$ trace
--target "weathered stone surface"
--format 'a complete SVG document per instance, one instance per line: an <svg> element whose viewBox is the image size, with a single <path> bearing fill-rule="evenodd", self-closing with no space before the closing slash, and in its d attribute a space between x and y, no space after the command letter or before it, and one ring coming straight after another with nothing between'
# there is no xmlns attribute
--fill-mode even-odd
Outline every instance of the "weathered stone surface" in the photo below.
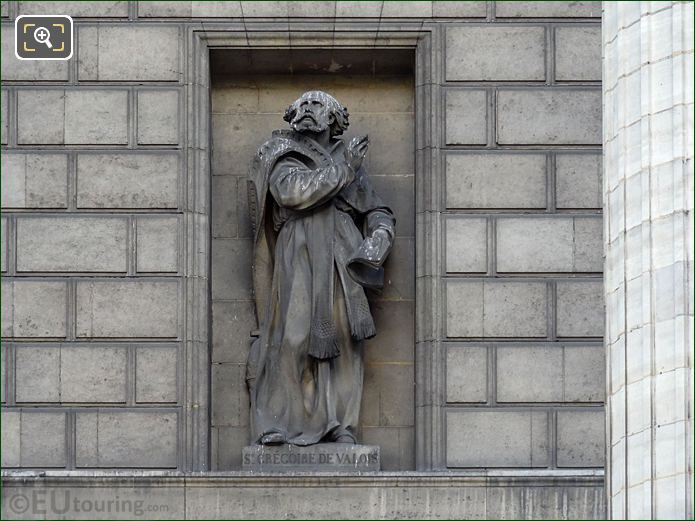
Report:
<svg viewBox="0 0 695 521"><path fill-rule="evenodd" d="M558 467L600 467L604 465L605 435L604 425L605 421L605 413L602 407L583 410L560 410L557 414L557 440L558 445L557 454Z"/></svg>
<svg viewBox="0 0 695 521"><path fill-rule="evenodd" d="M2 337L31 338L45 338L52 337L61 338L66 336L66 315L67 291L65 282L3 279L2 284Z"/></svg>
<svg viewBox="0 0 695 521"><path fill-rule="evenodd" d="M66 452L66 415L62 412L29 412L25 410L21 412L20 441L20 453L21 467L37 467L41 468L52 467L64 467L67 461Z"/></svg>
<svg viewBox="0 0 695 521"><path fill-rule="evenodd" d="M177 272L179 263L179 218L175 216L157 217L138 217L137 222L137 238L136 242L137 268L137 272Z"/></svg>
<svg viewBox="0 0 695 521"><path fill-rule="evenodd" d="M374 187L386 205L391 209L398 220L396 230L396 237L406 236L411 237L415 236L414 180L414 175L370 175L370 179Z"/></svg>
<svg viewBox="0 0 695 521"><path fill-rule="evenodd" d="M546 163L545 156L540 154L483 154L451 153L446 155L446 208L546 208Z"/></svg>
<svg viewBox="0 0 695 521"><path fill-rule="evenodd" d="M446 218L446 272L487 273L487 253L488 249L487 242L487 219L475 217L471 218L450 217Z"/></svg>
<svg viewBox="0 0 695 521"><path fill-rule="evenodd" d="M381 466L381 471L406 471L415 468L415 454L413 449L415 445L414 434L414 427L363 427L361 442L365 445L373 445L378 447Z"/></svg>
<svg viewBox="0 0 695 521"><path fill-rule="evenodd" d="M497 272L601 272L603 263L602 250L602 219L598 216L569 218L557 217L501 218L497 219Z"/></svg>
<svg viewBox="0 0 695 521"><path fill-rule="evenodd" d="M365 365L361 415L361 423L365 426L414 426L414 369L413 364L394 363L379 363Z"/></svg>
<svg viewBox="0 0 695 521"><path fill-rule="evenodd" d="M498 1L495 3L496 9L496 16L501 18L508 17L534 18L537 17L594 17L599 18L601 15L601 2L595 1L567 1L549 2L527 1Z"/></svg>
<svg viewBox="0 0 695 521"><path fill-rule="evenodd" d="M177 389L178 349L174 347L139 347L136 351L136 402L141 403L175 403L177 399Z"/></svg>
<svg viewBox="0 0 695 521"><path fill-rule="evenodd" d="M457 410L446 411L447 467L546 467L549 460L548 448L547 413L543 411L485 410Z"/></svg>
<svg viewBox="0 0 695 521"><path fill-rule="evenodd" d="M445 135L447 144L462 145L487 144L487 94L485 90L459 89L455 90L449 89L446 93L446 126Z"/></svg>
<svg viewBox="0 0 695 521"><path fill-rule="evenodd" d="M212 274L212 299L237 299L248 300L252 299L251 276L251 266L252 258L251 251L252 245L250 239L216 239L212 244L213 267Z"/></svg>
<svg viewBox="0 0 695 521"><path fill-rule="evenodd" d="M546 285L542 283L512 282L471 282L459 280L449 280L447 284L447 336L452 337L543 337L547 335L546 317L547 299Z"/></svg>
<svg viewBox="0 0 695 521"><path fill-rule="evenodd" d="M488 399L487 385L488 381L488 349L483 346L452 346L447 349L446 364L446 401L450 403L485 403Z"/></svg>
<svg viewBox="0 0 695 521"><path fill-rule="evenodd" d="M127 144L128 106L128 93L124 90L95 90L82 89L65 91L65 144ZM119 45L115 41L114 46Z"/></svg>
<svg viewBox="0 0 695 521"><path fill-rule="evenodd" d="M601 27L597 25L592 27L556 27L555 32L555 78L560 81L569 80L601 81Z"/></svg>
<svg viewBox="0 0 695 521"><path fill-rule="evenodd" d="M123 90L88 89L72 90L23 90L18 93L18 144L127 144L127 92ZM42 107L41 113L36 111L37 105Z"/></svg>
<svg viewBox="0 0 695 521"><path fill-rule="evenodd" d="M8 219L4 217L0 217L0 269L3 273L7 271L8 259Z"/></svg>
<svg viewBox="0 0 695 521"><path fill-rule="evenodd" d="M370 309L377 328L377 336L365 341L364 348L365 363L389 362L412 363L414 358L414 311L415 303L410 300L397 301L371 300Z"/></svg>
<svg viewBox="0 0 695 521"><path fill-rule="evenodd" d="M602 205L602 158L600 154L593 153L589 154L557 154L556 159L556 207L565 209L574 208L591 208L600 209Z"/></svg>
<svg viewBox="0 0 695 521"><path fill-rule="evenodd" d="M211 391L213 395L223 397L213 402L211 419L212 425L219 426L223 425L228 426L244 427L249 425L249 397L245 380L246 370L245 364L229 363L214 363L211 370Z"/></svg>
<svg viewBox="0 0 695 521"><path fill-rule="evenodd" d="M173 145L179 143L179 90L140 90L137 95L138 103L138 135L137 139L139 144L166 144Z"/></svg>
<svg viewBox="0 0 695 521"><path fill-rule="evenodd" d="M513 90L502 89L498 90L497 127L497 140L499 144L600 144L602 136L601 93L599 89L585 89L563 90L546 88L534 90Z"/></svg>
<svg viewBox="0 0 695 521"><path fill-rule="evenodd" d="M15 398L17 403L38 402L60 402L60 345L43 347L35 346L17 346L16 351L15 373L16 385Z"/></svg>
<svg viewBox="0 0 695 521"><path fill-rule="evenodd" d="M380 470L379 446L357 445L342 443L321 443L305 447L287 444L278 446L253 445L244 447L242 459L242 468L249 471L260 472L287 472L308 471L331 472L376 472Z"/></svg>
<svg viewBox="0 0 695 521"><path fill-rule="evenodd" d="M4 407L0 413L1 438L0 443L4 449L1 452L1 460L3 468L14 467L19 467L21 463L20 458L20 441L21 413L17 411L8 411Z"/></svg>
<svg viewBox="0 0 695 521"><path fill-rule="evenodd" d="M604 321L603 285L599 279L590 281L564 282L557 282L557 334L561 337L603 337Z"/></svg>
<svg viewBox="0 0 695 521"><path fill-rule="evenodd" d="M433 16L436 17L448 18L469 17L486 17L486 2L482 1L450 2L452 1L432 1ZM344 2L338 2L339 4Z"/></svg>
<svg viewBox="0 0 695 521"><path fill-rule="evenodd" d="M67 174L68 165L67 154L37 154L11 153L5 152L0 159L2 172L2 208L65 208L67 204Z"/></svg>
<svg viewBox="0 0 695 521"><path fill-rule="evenodd" d="M22 272L36 271L41 272L86 272L90 271L103 272L125 272L127 268L127 222L126 218L100 217L37 217L17 218L17 271Z"/></svg>
<svg viewBox="0 0 695 521"><path fill-rule="evenodd" d="M14 26L7 26L3 25L1 29L1 54L3 66L2 73L3 81L47 81L51 80L58 81L67 81L68 77L68 60L20 60L15 57L15 31Z"/></svg>
<svg viewBox="0 0 695 521"><path fill-rule="evenodd" d="M83 422L77 430L76 441L76 454L80 467L99 467L172 468L177 466L177 412L143 411L136 412L100 410L96 412L78 413L78 425ZM97 439L95 452L93 443Z"/></svg>
<svg viewBox="0 0 695 521"><path fill-rule="evenodd" d="M101 1L95 2L71 1L23 1L19 2L19 10L20 14L33 14L40 15L65 14L74 18L87 17L112 18L117 17L119 18L128 16L128 1Z"/></svg>
<svg viewBox="0 0 695 521"><path fill-rule="evenodd" d="M145 337L150 338L176 338L179 334L179 314L178 282L170 280L158 281L148 281L136 280L125 282L114 282L103 280L78 281L76 288L77 307L76 318L76 337L81 338L116 338L120 337L129 338Z"/></svg>
<svg viewBox="0 0 695 521"><path fill-rule="evenodd" d="M177 154L172 152L160 152L155 154L131 153L103 154L79 154L77 161L77 207L82 208L176 208L178 204L179 159Z"/></svg>
<svg viewBox="0 0 695 521"><path fill-rule="evenodd" d="M9 103L8 92L6 89L2 89L0 96L0 144L7 144L8 140L8 127Z"/></svg>
<svg viewBox="0 0 695 521"><path fill-rule="evenodd" d="M563 349L559 346L498 346L497 351L497 402L563 402Z"/></svg>
<svg viewBox="0 0 695 521"><path fill-rule="evenodd" d="M565 355L564 396L565 401L588 402L603 402L605 398L605 361L606 355L603 346L584 346L566 345L564 351Z"/></svg>
<svg viewBox="0 0 695 521"><path fill-rule="evenodd" d="M221 362L245 363L247 359L251 341L251 331L257 327L255 314L252 301L220 301L212 303L212 362Z"/></svg>
<svg viewBox="0 0 695 521"><path fill-rule="evenodd" d="M61 351L60 375L61 401L67 403L126 403L126 348L120 347L100 347L84 346L74 347L62 346Z"/></svg>
<svg viewBox="0 0 695 521"><path fill-rule="evenodd" d="M96 67L82 67L80 80L95 81L116 81L120 80L143 81L176 81L180 78L179 51L180 34L177 26L116 26L100 25L95 33L80 33L88 37L79 41L80 49L89 47L91 52L96 44L98 49L96 53Z"/></svg>
<svg viewBox="0 0 695 521"><path fill-rule="evenodd" d="M538 81L545 79L545 32L544 27L464 26L446 28L446 79L473 81L515 80Z"/></svg>

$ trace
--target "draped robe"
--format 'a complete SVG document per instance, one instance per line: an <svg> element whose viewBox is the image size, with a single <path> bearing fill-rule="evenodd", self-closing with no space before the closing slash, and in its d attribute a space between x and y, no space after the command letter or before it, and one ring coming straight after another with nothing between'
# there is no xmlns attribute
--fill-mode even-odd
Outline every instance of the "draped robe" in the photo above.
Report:
<svg viewBox="0 0 695 521"><path fill-rule="evenodd" d="M344 160L344 145L341 139L332 139L327 149L303 134L291 130L274 132L272 138L260 147L250 169L251 214L254 227L254 288L259 329L258 337L252 344L247 367L247 377L251 401L252 438L257 443L265 434L280 433L287 444L306 445L348 437L356 441L355 432L358 423L363 381L363 340L375 335L376 331L364 290L349 274L346 265L364 239L380 227L393 241L395 220L391 211L378 196L363 168L353 173Z"/></svg>

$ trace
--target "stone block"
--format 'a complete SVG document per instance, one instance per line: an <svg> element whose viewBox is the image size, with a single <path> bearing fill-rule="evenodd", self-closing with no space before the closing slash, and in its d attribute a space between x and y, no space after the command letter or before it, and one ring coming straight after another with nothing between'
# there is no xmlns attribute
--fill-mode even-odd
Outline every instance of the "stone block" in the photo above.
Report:
<svg viewBox="0 0 695 521"><path fill-rule="evenodd" d="M583 410L560 410L557 414L557 461L558 467L603 467L605 462L604 452L605 446L605 413L603 407Z"/></svg>
<svg viewBox="0 0 695 521"><path fill-rule="evenodd" d="M127 272L127 219L108 217L33 217L17 218L17 272Z"/></svg>
<svg viewBox="0 0 695 521"><path fill-rule="evenodd" d="M497 220L497 272L601 272L603 263L602 222L599 216L570 218L558 217L501 218Z"/></svg>
<svg viewBox="0 0 695 521"><path fill-rule="evenodd" d="M564 375L564 400L570 402L603 402L605 398L605 361L606 355L603 346L584 346L566 345L564 349L565 357L564 364L565 368Z"/></svg>
<svg viewBox="0 0 695 521"><path fill-rule="evenodd" d="M545 29L541 27L526 26L522 27L484 26L453 26L446 29L446 80L483 81L541 81L545 79Z"/></svg>
<svg viewBox="0 0 695 521"><path fill-rule="evenodd" d="M163 144L174 145L179 143L179 90L140 90L137 95L138 101L138 134L137 139L139 144Z"/></svg>
<svg viewBox="0 0 695 521"><path fill-rule="evenodd" d="M119 144L124 145L128 143L128 94L126 90L99 90L82 89L65 91L65 144ZM127 63L129 60L118 59L123 63ZM114 42L114 48L118 47L119 42Z"/></svg>
<svg viewBox="0 0 695 521"><path fill-rule="evenodd" d="M602 69L602 51L601 28L598 24L592 27L581 26L575 27L556 27L555 32L555 79L559 81L577 80L582 81L601 81Z"/></svg>
<svg viewBox="0 0 695 521"><path fill-rule="evenodd" d="M446 208L546 208L546 160L543 154L473 154L451 153L446 155Z"/></svg>
<svg viewBox="0 0 695 521"><path fill-rule="evenodd" d="M446 93L445 122L445 137L447 145L487 145L487 94L485 90L461 89L448 89Z"/></svg>
<svg viewBox="0 0 695 521"><path fill-rule="evenodd" d="M390 17L399 18L405 17L422 18L427 18L432 16L432 1L416 1L401 3L394 3L386 1L382 3L383 6L381 16L386 18Z"/></svg>
<svg viewBox="0 0 695 521"><path fill-rule="evenodd" d="M3 273L7 271L8 259L8 219L4 217L0 217L0 269Z"/></svg>
<svg viewBox="0 0 695 521"><path fill-rule="evenodd" d="M178 348L174 347L138 347L136 351L136 403L177 403Z"/></svg>
<svg viewBox="0 0 695 521"><path fill-rule="evenodd" d="M414 117L413 113L399 113L372 114L358 113L350 116L350 127L361 135L368 133L370 140L366 166L369 175L388 175L392 174L405 175L413 175L415 158Z"/></svg>
<svg viewBox="0 0 695 521"><path fill-rule="evenodd" d="M284 128L281 114L212 114L212 146L214 152L212 158L212 175L228 175L247 176L249 162L258 149L270 136L273 129ZM253 128L255 132L249 132L248 128ZM353 122L351 117L351 127Z"/></svg>
<svg viewBox="0 0 695 521"><path fill-rule="evenodd" d="M147 217L138 217L136 221L137 231L137 272L177 272L179 264L179 218L175 216L157 217L149 216Z"/></svg>
<svg viewBox="0 0 695 521"><path fill-rule="evenodd" d="M88 47L92 51L95 44L98 49L96 53L96 67L84 67L79 71L84 74L79 79L83 81L179 81L181 74L179 56L179 43L181 39L178 27L162 25L151 26L131 25L126 26L100 25L97 30L95 42L88 38L79 42L79 51Z"/></svg>
<svg viewBox="0 0 695 521"><path fill-rule="evenodd" d="M15 350L15 373L16 385L15 398L17 403L60 402L60 364L61 354L59 345L46 347L30 346L17 346Z"/></svg>
<svg viewBox="0 0 695 521"><path fill-rule="evenodd" d="M468 1L462 2L440 1L432 1L433 17L444 18L461 18L465 17L474 18L482 18L486 17L486 2L482 1Z"/></svg>
<svg viewBox="0 0 695 521"><path fill-rule="evenodd" d="M386 471L402 471L413 470L415 467L415 458L414 427L362 427L361 431L362 435L360 441L366 445L374 445L379 447L381 463L381 470Z"/></svg>
<svg viewBox="0 0 695 521"><path fill-rule="evenodd" d="M399 364L380 363L365 365L364 387L362 399L361 420L363 426L414 426L414 396L415 392L414 373L414 368L412 364Z"/></svg>
<svg viewBox="0 0 695 521"><path fill-rule="evenodd" d="M248 427L235 427L222 426L218 427L212 427L213 452L212 456L213 466L216 461L217 466L216 470L241 470L242 460L242 452L244 447L251 443L249 429Z"/></svg>
<svg viewBox="0 0 695 521"><path fill-rule="evenodd" d="M3 25L0 31L1 55L3 66L2 75L4 81L68 81L68 60L19 60L15 55L15 30L14 26L7 26Z"/></svg>
<svg viewBox="0 0 695 521"><path fill-rule="evenodd" d="M446 218L446 237L445 241L446 257L446 272L475 273L484 273L488 272L487 263L487 218L464 218L451 216Z"/></svg>
<svg viewBox="0 0 695 521"><path fill-rule="evenodd" d="M1 3L0 4L0 17L7 17L9 13L9 5L7 2L3 2Z"/></svg>
<svg viewBox="0 0 695 521"><path fill-rule="evenodd" d="M448 337L483 337L483 282L467 282L455 280L448 280L446 286L446 308L447 312L446 323L446 333Z"/></svg>
<svg viewBox="0 0 695 521"><path fill-rule="evenodd" d="M77 281L76 292L77 303L76 314L76 337L81 338L176 338L179 334L179 283L171 280L153 281L134 280L125 282L94 280L94 281Z"/></svg>
<svg viewBox="0 0 695 521"><path fill-rule="evenodd" d="M67 461L66 452L66 415L62 412L30 412L23 410L21 414L20 439L20 458L22 467L64 467Z"/></svg>
<svg viewBox="0 0 695 521"><path fill-rule="evenodd" d="M447 349L446 364L446 402L451 403L484 403L488 401L487 385L488 381L488 349L483 346L452 346Z"/></svg>
<svg viewBox="0 0 695 521"><path fill-rule="evenodd" d="M173 152L163 152L154 154L134 153L99 154L83 153L77 156L77 208L153 208L172 209L178 207L179 156Z"/></svg>
<svg viewBox="0 0 695 521"><path fill-rule="evenodd" d="M188 18L192 17L192 1L154 1L148 0L138 2L138 17L147 18ZM218 2L209 2L213 4Z"/></svg>
<svg viewBox="0 0 695 521"><path fill-rule="evenodd" d="M1 437L0 444L2 448L1 454L2 468L20 467L20 441L21 413L18 411L9 411L4 409L0 413L0 425Z"/></svg>
<svg viewBox="0 0 695 521"><path fill-rule="evenodd" d="M111 347L81 346L73 347L63 346L61 350L60 373L61 401L65 403L126 403L126 347Z"/></svg>
<svg viewBox="0 0 695 521"><path fill-rule="evenodd" d="M549 2L527 1L496 1L496 16L499 18L505 18L509 17L518 18L554 18L577 17L588 17L601 18L601 2L597 1L567 1Z"/></svg>
<svg viewBox="0 0 695 521"><path fill-rule="evenodd" d="M265 1L242 1L240 2L243 15L246 18L265 17L288 17L288 6L285 2Z"/></svg>
<svg viewBox="0 0 695 521"><path fill-rule="evenodd" d="M250 333L257 328L253 301L213 301L212 306L212 362L245 363L247 358L251 343Z"/></svg>
<svg viewBox="0 0 695 521"><path fill-rule="evenodd" d="M394 242L392 251L383 266L385 271L384 284L384 288L382 293L378 298L384 300L413 300L415 296L415 238L398 237Z"/></svg>
<svg viewBox="0 0 695 521"><path fill-rule="evenodd" d="M540 88L536 90L522 90L502 89L498 90L497 107L497 144L554 145L600 145L602 141L602 98L600 89L582 89L562 90L555 88Z"/></svg>
<svg viewBox="0 0 695 521"><path fill-rule="evenodd" d="M371 300L370 305L371 312L374 319L377 331L377 336L364 342L364 355L366 363L391 362L412 363L414 358L414 309L415 305L413 301L395 301Z"/></svg>
<svg viewBox="0 0 695 521"><path fill-rule="evenodd" d="M212 243L212 300L250 300L252 296L252 245L250 239L214 239Z"/></svg>
<svg viewBox="0 0 695 521"><path fill-rule="evenodd" d="M50 90L18 90L17 95L18 106L17 111L17 136L18 144L65 144L65 91L61 89L52 89ZM35 108L42 107L40 114ZM6 105L8 97L3 94ZM7 142L3 138L3 143Z"/></svg>
<svg viewBox="0 0 695 521"><path fill-rule="evenodd" d="M64 338L66 334L66 318L67 288L64 282L9 279L4 279L2 283L2 336L20 338Z"/></svg>
<svg viewBox="0 0 695 521"><path fill-rule="evenodd" d="M547 291L545 283L503 282L505 283L487 282L484 285L483 322L484 337L545 337L547 333Z"/></svg>
<svg viewBox="0 0 695 521"><path fill-rule="evenodd" d="M249 425L249 398L245 380L246 370L245 364L228 363L220 364L212 364L211 382L212 396L219 397L213 401L211 423L215 426L229 426L244 427Z"/></svg>
<svg viewBox="0 0 695 521"><path fill-rule="evenodd" d="M547 413L543 411L485 410L472 410L459 409L447 411L446 420L447 468L482 467L546 467L549 462L548 452Z"/></svg>
<svg viewBox="0 0 695 521"><path fill-rule="evenodd" d="M288 15L291 17L305 18L309 17L330 18L334 18L336 14L336 2L334 1L318 0L320 1L296 1L288 4Z"/></svg>
<svg viewBox="0 0 695 521"><path fill-rule="evenodd" d="M67 208L67 178L68 162L66 154L38 154L6 153L0 158L2 173L2 208Z"/></svg>
<svg viewBox="0 0 695 521"><path fill-rule="evenodd" d="M211 180L212 184L212 238L233 238L237 237L238 229L238 215L239 209L237 194L241 195L238 190L238 185L246 186L246 179L235 176L221 176L213 175Z"/></svg>
<svg viewBox="0 0 695 521"><path fill-rule="evenodd" d="M412 237L415 235L415 230L414 175L385 175L381 176L373 175L369 175L372 183L375 189L385 204L390 207L396 217L396 235Z"/></svg>
<svg viewBox="0 0 695 521"><path fill-rule="evenodd" d="M379 446L374 446L339 443L321 443L308 446L301 446L285 444L276 446L260 445L251 445L243 448L242 463L243 470L253 472L348 472L352 473L369 472L376 472L380 470Z"/></svg>
<svg viewBox="0 0 695 521"><path fill-rule="evenodd" d="M19 2L19 10L20 14L31 14L42 15L63 14L68 15L74 18L124 18L128 16L128 1L101 1L95 2L73 1L23 1Z"/></svg>
<svg viewBox="0 0 695 521"><path fill-rule="evenodd" d="M7 399L6 394L6 389L8 380L7 361L9 356L7 353L10 348L5 345L1 345L0 348L0 403L5 404Z"/></svg>
<svg viewBox="0 0 695 521"><path fill-rule="evenodd" d="M600 154L593 153L589 154L556 154L556 207L563 209L586 208L598 209L602 208L602 158Z"/></svg>
<svg viewBox="0 0 695 521"><path fill-rule="evenodd" d="M604 330L604 313L603 282L599 279L587 281L563 281L557 283L557 336L562 337L602 337Z"/></svg>
<svg viewBox="0 0 695 521"><path fill-rule="evenodd" d="M124 467L147 468L175 468L177 464L177 413L164 411L113 411L101 410L97 412L77 413L76 446L76 457L79 467ZM95 451L94 443L97 439ZM91 418L83 420L86 416Z"/></svg>
<svg viewBox="0 0 695 521"><path fill-rule="evenodd" d="M502 403L547 402L563 402L563 347L555 346L498 346L496 350L497 356L497 401Z"/></svg>

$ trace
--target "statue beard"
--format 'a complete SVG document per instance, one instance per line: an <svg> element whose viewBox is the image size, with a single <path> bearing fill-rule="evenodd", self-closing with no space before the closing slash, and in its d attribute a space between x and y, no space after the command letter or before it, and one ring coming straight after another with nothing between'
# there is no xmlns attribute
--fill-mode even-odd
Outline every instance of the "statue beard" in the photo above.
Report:
<svg viewBox="0 0 695 521"><path fill-rule="evenodd" d="M298 132L308 131L316 133L322 132L329 128L329 122L324 118L318 117L311 113L307 112L297 113L290 123L291 127Z"/></svg>

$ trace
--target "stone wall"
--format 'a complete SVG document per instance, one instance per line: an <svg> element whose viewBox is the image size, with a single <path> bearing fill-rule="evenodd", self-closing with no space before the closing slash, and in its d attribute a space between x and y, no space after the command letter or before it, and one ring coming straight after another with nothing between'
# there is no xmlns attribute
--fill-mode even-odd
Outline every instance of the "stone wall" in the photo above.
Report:
<svg viewBox="0 0 695 521"><path fill-rule="evenodd" d="M395 451L392 431L398 431L398 451L409 446L413 416L432 411L432 437L415 435L421 455L436 446L435 454L419 467L600 467L603 464L600 27L598 2L3 2L3 467L110 467L207 468L186 459L193 446L207 447L184 419L197 413L205 424L207 404L191 397L197 381L206 382L208 364L192 360L189 347L209 337L189 325L205 323L207 301L192 292L207 285L206 259L184 230L207 226L207 191L190 179L195 164L207 165L197 137L207 122L206 114L194 123L188 58L194 50L189 30L283 23L290 46L296 26L324 29L313 45L329 47L339 20L374 35L374 42L388 31L427 30L431 36L431 84L417 84L416 92L428 89L432 111L419 115L415 106L415 124L427 130L427 156L442 183L428 188L434 197L418 206L416 236L432 238L435 248L401 239L393 257L407 258L416 252L429 268L417 267L418 298L432 292L438 300L429 308L419 299L416 314L416 409L385 417L373 401L402 405L401 391L413 380L413 362L402 358L397 387L390 387L393 371L375 370L392 361L372 358L375 381L367 381L364 424L375 428L371 440L390 447L395 469L412 466L413 455ZM65 11L76 19L76 56L69 62L19 62L12 56L13 18L18 14ZM230 220L212 226L214 264L218 247L240 258L248 253L248 242ZM211 297L230 290L229 304L248 314L248 288L212 274ZM242 359L214 358L213 385L240 386ZM216 412L228 407L225 428L243 428L241 399L236 403L211 403L214 425ZM233 192L238 176L220 181L213 165L215 189ZM440 182L420 161L416 180ZM392 315L377 316L386 329L401 328ZM407 335L398 340L397 357L410 353ZM213 358L222 354L212 333ZM400 296L412 307L409 289Z"/></svg>

